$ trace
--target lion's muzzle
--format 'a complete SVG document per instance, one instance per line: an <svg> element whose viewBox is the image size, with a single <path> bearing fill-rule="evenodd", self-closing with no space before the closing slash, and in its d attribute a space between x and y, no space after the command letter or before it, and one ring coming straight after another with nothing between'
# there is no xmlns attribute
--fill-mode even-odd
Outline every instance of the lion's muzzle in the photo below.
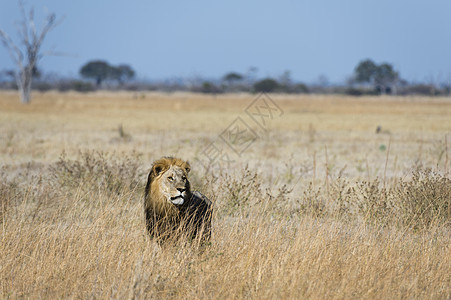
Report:
<svg viewBox="0 0 451 300"><path fill-rule="evenodd" d="M171 203L175 204L176 205L181 205L183 204L185 199L184 198L184 193L180 193L180 194L174 197L171 197Z"/></svg>

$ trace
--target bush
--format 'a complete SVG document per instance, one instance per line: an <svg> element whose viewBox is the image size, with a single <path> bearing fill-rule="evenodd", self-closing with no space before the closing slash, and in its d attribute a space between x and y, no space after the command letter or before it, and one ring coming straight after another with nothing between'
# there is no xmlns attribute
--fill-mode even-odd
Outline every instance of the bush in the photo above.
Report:
<svg viewBox="0 0 451 300"><path fill-rule="evenodd" d="M95 91L95 87L92 83L78 80L74 80L70 81L63 81L57 84L57 87L59 91L63 92L67 91L72 90L80 92L88 92Z"/></svg>
<svg viewBox="0 0 451 300"><path fill-rule="evenodd" d="M90 82L78 81L73 81L72 84L72 89L76 91L83 92L88 92L93 91L95 90L95 86L91 83Z"/></svg>
<svg viewBox="0 0 451 300"><path fill-rule="evenodd" d="M320 188L314 189L311 184L302 197L296 201L300 214L320 218L331 217L343 220L361 219L366 223L387 228L392 226L416 230L428 229L434 226L451 226L451 209L450 205L451 193L451 179L446 175L433 172L429 169L425 170L418 169L413 172L411 180L400 179L393 187L386 187L377 179L370 181L362 181L351 185L339 178L331 184L330 192L326 193L322 192Z"/></svg>
<svg viewBox="0 0 451 300"><path fill-rule="evenodd" d="M216 93L220 92L220 89L213 84L213 83L207 81L202 83L201 92L204 93Z"/></svg>
<svg viewBox="0 0 451 300"><path fill-rule="evenodd" d="M299 84L295 84L292 88L292 92L295 93L309 93L309 89L307 85L303 83L297 83Z"/></svg>
<svg viewBox="0 0 451 300"><path fill-rule="evenodd" d="M367 183L366 181L358 183L355 189L353 189L356 202L357 210L358 215L364 219L368 223L380 225L384 226L388 224L392 221L394 212L391 200L390 193L383 187L381 185L378 179L375 180Z"/></svg>
<svg viewBox="0 0 451 300"><path fill-rule="evenodd" d="M254 86L254 91L258 93L259 92L264 92L268 93L273 92L279 87L279 85L277 81L271 78L266 78L255 83Z"/></svg>
<svg viewBox="0 0 451 300"><path fill-rule="evenodd" d="M414 85L409 86L405 89L405 93L410 94L422 95L429 96L433 96L437 94L436 88L431 84L416 84Z"/></svg>
<svg viewBox="0 0 451 300"><path fill-rule="evenodd" d="M393 212L401 218L402 225L416 229L428 228L433 225L440 224L446 224L451 225L450 201L451 199L451 179L443 175L433 172L429 169L424 170L415 170L411 181L402 181L399 185L394 188L393 192L395 200L396 211Z"/></svg>
<svg viewBox="0 0 451 300"><path fill-rule="evenodd" d="M101 152L87 151L79 154L80 160L68 160L63 153L58 161L50 167L51 175L58 184L66 188L74 190L81 188L92 190L93 188L113 194L119 194L125 190L133 190L137 188L143 188L143 180L145 172L141 167L140 156L136 153L130 156L121 154L120 158L112 154L108 154Z"/></svg>
<svg viewBox="0 0 451 300"><path fill-rule="evenodd" d="M32 88L41 92L45 92L50 90L54 87L49 83L45 82L36 82L35 84L34 82Z"/></svg>
<svg viewBox="0 0 451 300"><path fill-rule="evenodd" d="M346 88L344 92L346 95L355 96L374 95L379 95L380 93L381 92L376 90L378 89L369 89L349 87L350 88Z"/></svg>

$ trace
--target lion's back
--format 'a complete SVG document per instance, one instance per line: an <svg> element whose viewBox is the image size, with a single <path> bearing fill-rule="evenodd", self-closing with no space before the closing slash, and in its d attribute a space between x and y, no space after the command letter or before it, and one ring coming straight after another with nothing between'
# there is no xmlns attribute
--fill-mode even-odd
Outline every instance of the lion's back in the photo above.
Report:
<svg viewBox="0 0 451 300"><path fill-rule="evenodd" d="M203 231L208 235L207 240L209 237L211 229L212 207L212 202L204 195L197 191L193 191L191 197L191 198L186 207L184 211L185 215L190 219L190 223L195 224L198 229L201 229L201 227L205 227Z"/></svg>
<svg viewBox="0 0 451 300"><path fill-rule="evenodd" d="M187 206L187 211L191 213L195 213L198 218L204 217L204 216L208 217L211 213L212 207L212 202L204 195L198 191L193 191L192 194Z"/></svg>

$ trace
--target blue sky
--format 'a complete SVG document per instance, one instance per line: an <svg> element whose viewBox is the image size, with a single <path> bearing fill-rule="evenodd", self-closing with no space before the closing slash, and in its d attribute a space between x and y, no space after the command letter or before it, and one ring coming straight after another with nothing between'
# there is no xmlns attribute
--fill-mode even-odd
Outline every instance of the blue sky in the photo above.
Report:
<svg viewBox="0 0 451 300"><path fill-rule="evenodd" d="M283 0L277 1L261 0L197 1L101 0L25 0L27 7L35 7L37 25L41 24L47 12L54 12L65 20L46 38L43 50L51 49L70 54L69 56L45 57L38 65L45 72L55 72L67 76L77 76L81 66L91 59L103 59L113 64L125 63L131 65L141 78L154 79L201 76L208 78L217 78L231 71L246 73L250 67L258 68L257 77L271 76L276 78L288 69L293 80L313 83L323 74L333 83L344 82L361 59L370 58L378 63L389 62L409 81L420 81L451 82L451 0L445 0L311 0L305 1ZM15 24L21 19L16 0L0 0L0 27L7 32L17 41ZM0 51L0 70L12 68L8 52L1 46Z"/></svg>

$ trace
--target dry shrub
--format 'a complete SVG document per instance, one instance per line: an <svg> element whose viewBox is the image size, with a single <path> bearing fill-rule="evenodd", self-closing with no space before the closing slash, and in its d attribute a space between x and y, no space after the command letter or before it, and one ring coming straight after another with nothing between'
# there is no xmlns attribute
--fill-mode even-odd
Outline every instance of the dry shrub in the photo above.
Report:
<svg viewBox="0 0 451 300"><path fill-rule="evenodd" d="M218 210L222 211L224 214L233 216L242 215L248 213L249 208L264 198L258 174L249 170L246 166L236 177L229 174L222 174L222 179L214 181L217 186L217 202Z"/></svg>
<svg viewBox="0 0 451 300"><path fill-rule="evenodd" d="M318 218L336 218L343 221L349 221L361 219L367 223L378 226L393 226L414 229L427 229L434 226L451 225L450 201L451 197L451 180L447 175L434 172L429 169L415 169L412 174L412 179L398 179L392 187L386 187L377 179L370 181L361 181L352 185L340 177L331 183L331 190L327 193L320 188L314 188L312 184L305 190L302 198L295 199L300 214Z"/></svg>
<svg viewBox="0 0 451 300"><path fill-rule="evenodd" d="M401 181L398 185L394 187L392 192L394 200L395 211L403 225L409 227L416 229L428 228L432 226L444 224L451 225L451 179L444 174L435 173L430 169L416 169L413 173L411 181Z"/></svg>
<svg viewBox="0 0 451 300"><path fill-rule="evenodd" d="M394 212L390 194L382 184L376 179L369 182L365 181L357 183L356 187L352 190L354 194L350 194L355 200L357 208L357 214L367 222L372 224L385 226L390 222Z"/></svg>
<svg viewBox="0 0 451 300"><path fill-rule="evenodd" d="M82 204L86 210L91 212L106 204L95 200L102 199L102 195L117 196L128 199L132 197L142 198L144 178L139 154L134 153L127 155L118 155L99 152L88 152L79 153L79 158L74 160L68 160L63 153L58 161L49 165L30 163L16 167L4 166L0 175L0 220L6 219L5 213L8 209L16 211L22 209L21 213L29 223L32 220L46 220L49 214L56 215L70 214L74 207ZM73 200L78 198L78 202Z"/></svg>
<svg viewBox="0 0 451 300"><path fill-rule="evenodd" d="M315 189L312 183L310 183L308 188L304 192L303 197L297 201L298 211L301 215L305 215L317 218L327 216L327 208L326 204L325 197L322 192L321 188Z"/></svg>
<svg viewBox="0 0 451 300"><path fill-rule="evenodd" d="M0 182L0 222L4 221L3 220L3 216L7 213L8 206L12 198L14 198L13 191L14 191L14 187L10 187L6 184L4 182Z"/></svg>
<svg viewBox="0 0 451 300"><path fill-rule="evenodd" d="M5 166L4 165L0 173L0 220L5 218L7 210L15 208L25 202L27 203L28 207L26 212L30 217L35 218L38 213L43 207L47 207L51 201L55 198L56 193L50 188L51 184L47 179L44 165L36 163L27 163L17 167Z"/></svg>
<svg viewBox="0 0 451 300"><path fill-rule="evenodd" d="M70 160L66 158L64 152L60 157L59 161L49 167L51 175L56 182L62 186L71 189L83 187L87 190L100 190L115 194L119 194L124 189L132 190L143 187L143 180L145 173L142 166L141 155L135 152L130 155L124 154L119 155L97 151L79 152L79 159L75 160Z"/></svg>
<svg viewBox="0 0 451 300"><path fill-rule="evenodd" d="M349 196L353 197L357 204L359 214L368 222L375 224L386 226L399 226L404 228L417 229L427 229L436 225L440 226L444 225L449 227L451 219L450 209L451 189L451 179L446 175L433 172L429 169L423 170L418 168L413 172L411 180L399 179L395 185L386 189L377 179L371 182L360 182Z"/></svg>

